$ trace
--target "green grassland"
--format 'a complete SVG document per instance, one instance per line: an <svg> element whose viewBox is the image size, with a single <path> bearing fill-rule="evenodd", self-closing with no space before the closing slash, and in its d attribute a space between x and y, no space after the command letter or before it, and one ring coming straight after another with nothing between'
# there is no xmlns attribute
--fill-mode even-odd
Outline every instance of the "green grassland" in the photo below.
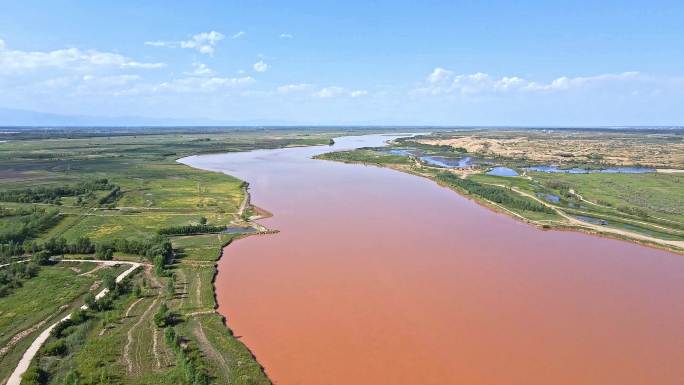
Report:
<svg viewBox="0 0 684 385"><path fill-rule="evenodd" d="M223 174L194 169L176 162L178 158L194 154L320 144L326 144L339 130L213 130L209 132L128 131L112 133L79 131L21 131L21 138L0 145L0 191L26 191L40 187L48 190L105 178L108 182L106 189L62 196L43 202L0 201L8 214L0 219L6 230L17 218L12 210L40 207L59 211L58 222L27 238L27 242L42 242L62 238L70 244L86 236L95 245L116 240L143 241L151 239L163 228L196 225L204 221L211 225L246 225L238 210L246 191L243 181ZM174 257L160 277L148 268L132 277L130 285L143 294L138 298L131 290L115 298L109 310L89 313L87 320L69 328L69 336L51 337L47 344L67 344L67 353L56 356L42 352L33 364L33 370L42 370L46 377L36 383L63 384L77 377L80 384L202 384L205 378L188 376L188 371L208 373L208 383L265 384L271 383L247 348L233 336L218 313L212 286L221 249L236 235L218 233L168 237L174 249ZM39 276L28 280L21 289L0 301L0 309L22 301L24 306L14 306L12 311L0 310L0 322L8 322L13 329L2 328L2 339L10 339L18 330L36 325L42 317L55 313L62 304L72 309L92 284L93 278L55 267L44 267ZM164 303L176 319L172 326L179 342L172 343L164 339L165 328L156 327L153 317ZM114 259L146 261L143 257L116 251ZM29 335L26 345L17 345L7 356L17 360L28 345ZM6 377L15 365L3 363L0 379ZM45 292L46 298L29 298L33 291ZM59 299L48 303L48 293ZM45 276L53 287L47 291Z"/></svg>
<svg viewBox="0 0 684 385"><path fill-rule="evenodd" d="M637 174L555 174L533 173L534 179L547 184L552 181L565 183L572 188L586 199L592 202L599 202L604 205L614 208L634 206L643 209L650 217L659 217L678 222L684 225L684 174L665 174L659 173Z"/></svg>
<svg viewBox="0 0 684 385"><path fill-rule="evenodd" d="M400 164L408 164L412 162L405 156L395 155L369 149L355 149L357 150L333 152L322 154L315 157L317 159L331 160L349 163L359 163L380 165L387 164L399 165Z"/></svg>
<svg viewBox="0 0 684 385"><path fill-rule="evenodd" d="M5 355L0 356L0 379L6 378L17 363L23 352L30 344L32 340L43 328L32 328L41 323L46 327L82 304L82 297L88 292L96 289L104 274L110 270L114 275L121 271L121 267L115 267L100 269L91 273L95 265L91 263L60 263L53 265L43 266L37 276L25 281L23 285L12 293L0 300L0 347L13 346ZM10 341L22 331L23 338Z"/></svg>

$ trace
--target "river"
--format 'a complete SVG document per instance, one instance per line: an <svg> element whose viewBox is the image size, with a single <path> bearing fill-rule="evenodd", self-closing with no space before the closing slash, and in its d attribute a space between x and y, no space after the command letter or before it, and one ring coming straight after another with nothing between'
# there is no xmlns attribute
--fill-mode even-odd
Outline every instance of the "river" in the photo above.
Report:
<svg viewBox="0 0 684 385"><path fill-rule="evenodd" d="M194 156L181 161L196 168L224 172L250 182L252 203L275 214L259 222L281 233L245 238L225 248L216 283L219 311L226 316L230 327L254 353L277 385L453 384L476 385L672 385L684 383L684 257L622 241L564 231L544 231L492 211L426 179L388 169L310 159L312 155L335 150L382 145L387 135L337 138L335 145Z"/></svg>

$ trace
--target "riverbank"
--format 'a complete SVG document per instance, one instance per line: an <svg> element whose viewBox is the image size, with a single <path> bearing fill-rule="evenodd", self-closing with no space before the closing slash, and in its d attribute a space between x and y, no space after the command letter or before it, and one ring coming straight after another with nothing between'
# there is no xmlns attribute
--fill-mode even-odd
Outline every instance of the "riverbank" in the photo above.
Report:
<svg viewBox="0 0 684 385"><path fill-rule="evenodd" d="M432 181L387 169L313 160L311 156L332 150L379 146L385 141L375 138L336 138L334 148L298 148L194 157L186 163L205 170L221 171L250 182L251 201L274 212L275 216L258 221L264 226L281 230L276 236L247 237L225 248L215 283L220 313L228 316L230 326L257 357L275 383L356 384L441 384L445 383L556 384L596 383L613 384L667 383L668 378L678 378L677 370L662 372L662 361L674 362L681 352L670 341L681 332L676 322L655 324L639 314L668 314L667 319L678 320L684 317L670 293L682 286L677 277L684 267L679 256L650 248L570 231L541 231L488 210L448 189L437 187ZM614 377L626 363L638 370L628 376ZM654 352L647 363L634 346ZM624 303L642 310L636 313L617 306ZM587 362L597 363L587 372Z"/></svg>
<svg viewBox="0 0 684 385"><path fill-rule="evenodd" d="M633 242L644 246L653 247L677 253L684 254L684 241L663 239L630 231L584 222L564 212L554 205L536 196L522 190L514 184L510 184L511 177L491 177L481 184L487 186L498 187L521 198L552 210L552 215L538 213L540 212L514 209L463 189L453 184L440 180L439 175L446 173L452 173L460 179L472 178L473 176L480 177L478 173L468 169L460 170L453 170L437 167L431 167L416 159L412 160L404 156L389 155L385 152L374 152L370 150L356 150L343 153L327 153L315 156L316 159L371 166L384 167L428 179L465 197L489 209L506 215L544 230L555 230L578 231L594 235Z"/></svg>

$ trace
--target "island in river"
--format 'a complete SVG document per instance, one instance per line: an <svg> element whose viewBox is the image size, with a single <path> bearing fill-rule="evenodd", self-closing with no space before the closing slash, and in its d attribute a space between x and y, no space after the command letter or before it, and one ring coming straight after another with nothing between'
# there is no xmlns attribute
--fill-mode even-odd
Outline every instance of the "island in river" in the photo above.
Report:
<svg viewBox="0 0 684 385"><path fill-rule="evenodd" d="M250 182L251 202L274 213L259 224L280 231L276 234L242 239L225 248L215 285L219 309L234 331L255 354L274 382L284 384L543 384L675 384L683 378L684 303L678 294L684 290L684 260L679 255L622 241L568 231L545 231L492 211L429 180L389 169L315 160L311 157L327 152L379 146L392 137L374 136L335 138L335 145L195 156L181 160L192 167L227 173Z"/></svg>

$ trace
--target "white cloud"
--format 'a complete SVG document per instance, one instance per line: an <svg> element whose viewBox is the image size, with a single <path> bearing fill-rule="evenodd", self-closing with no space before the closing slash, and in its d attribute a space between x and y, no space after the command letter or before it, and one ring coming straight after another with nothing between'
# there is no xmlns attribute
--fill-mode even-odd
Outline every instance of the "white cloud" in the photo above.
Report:
<svg viewBox="0 0 684 385"><path fill-rule="evenodd" d="M363 90L354 90L350 91L342 87L334 86L331 86L322 88L313 94L316 97L325 99L329 98L342 97L350 97L354 98L361 97L367 95L367 91Z"/></svg>
<svg viewBox="0 0 684 385"><path fill-rule="evenodd" d="M326 99L340 97L349 97L354 98L363 97L369 93L365 90L350 90L346 88L337 86L318 87L312 84L306 83L296 83L294 84L287 84L279 86L275 89L275 93L283 95L299 94L322 99Z"/></svg>
<svg viewBox="0 0 684 385"><path fill-rule="evenodd" d="M265 72L269 69L269 65L262 60L260 60L253 65L253 69L258 72Z"/></svg>
<svg viewBox="0 0 684 385"><path fill-rule="evenodd" d="M334 86L330 86L332 87L326 87L321 89L317 92L314 95L319 98L331 98L342 95L344 93L344 89L340 87Z"/></svg>
<svg viewBox="0 0 684 385"><path fill-rule="evenodd" d="M176 79L172 81L163 83L159 85L159 89L162 90L166 89L178 92L211 92L219 90L219 89L228 88L250 84L254 82L253 77L246 76L248 77L231 78L217 77L191 77Z"/></svg>
<svg viewBox="0 0 684 385"><path fill-rule="evenodd" d="M128 96L135 95L177 93L212 93L224 91L254 83L254 79L248 76L235 78L217 77L207 77L189 76L184 78L179 78L156 84L139 84L133 87L121 90L115 95L119 96L124 95Z"/></svg>
<svg viewBox="0 0 684 385"><path fill-rule="evenodd" d="M493 77L488 74L480 72L469 74L456 74L452 71L437 66L427 77L425 82L413 91L425 94L459 94L464 95L515 92L544 92L565 91L603 84L616 83L621 83L638 80L641 75L637 72L628 72L581 77L571 77L563 76L547 82L533 81L516 76Z"/></svg>
<svg viewBox="0 0 684 385"><path fill-rule="evenodd" d="M154 69L164 67L166 63L155 63L139 62L117 53L105 52L94 50L83 50L76 48L61 49L50 51L24 51L7 49L5 42L0 40L0 73L8 73L45 68L53 68L77 70L89 70L105 67L127 69Z"/></svg>
<svg viewBox="0 0 684 385"><path fill-rule="evenodd" d="M143 43L145 44L144 45L150 46L161 47L168 46L172 44L171 42L159 41L147 41Z"/></svg>
<svg viewBox="0 0 684 385"><path fill-rule="evenodd" d="M203 54L213 55L217 43L225 38L225 35L216 31L211 31L209 32L203 32L192 36L189 40L177 41L147 41L143 44L150 46L161 47L175 48L194 49Z"/></svg>
<svg viewBox="0 0 684 385"><path fill-rule="evenodd" d="M215 71L208 67L206 64L202 63L194 62L196 63L192 63L193 69L194 70L190 72L186 72L187 75L196 76L211 76L215 74Z"/></svg>
<svg viewBox="0 0 684 385"><path fill-rule="evenodd" d="M231 39L237 39L246 35L246 32L242 31L239 31L231 36Z"/></svg>
<svg viewBox="0 0 684 385"><path fill-rule="evenodd" d="M136 75L126 75L104 76L84 75L82 78L83 81L87 83L102 85L107 86L116 86L125 85L140 79L140 76Z"/></svg>
<svg viewBox="0 0 684 385"><path fill-rule="evenodd" d="M285 39L291 39L295 37L291 34L287 33L281 33L279 36L280 38Z"/></svg>
<svg viewBox="0 0 684 385"><path fill-rule="evenodd" d="M453 73L453 72L440 67L436 67L428 76L428 82L431 83L437 83L441 81L450 77Z"/></svg>
<svg viewBox="0 0 684 385"><path fill-rule="evenodd" d="M285 94L292 93L309 91L313 89L313 85L305 83L300 83L298 84L290 84L284 85L277 87L276 91L281 94Z"/></svg>

